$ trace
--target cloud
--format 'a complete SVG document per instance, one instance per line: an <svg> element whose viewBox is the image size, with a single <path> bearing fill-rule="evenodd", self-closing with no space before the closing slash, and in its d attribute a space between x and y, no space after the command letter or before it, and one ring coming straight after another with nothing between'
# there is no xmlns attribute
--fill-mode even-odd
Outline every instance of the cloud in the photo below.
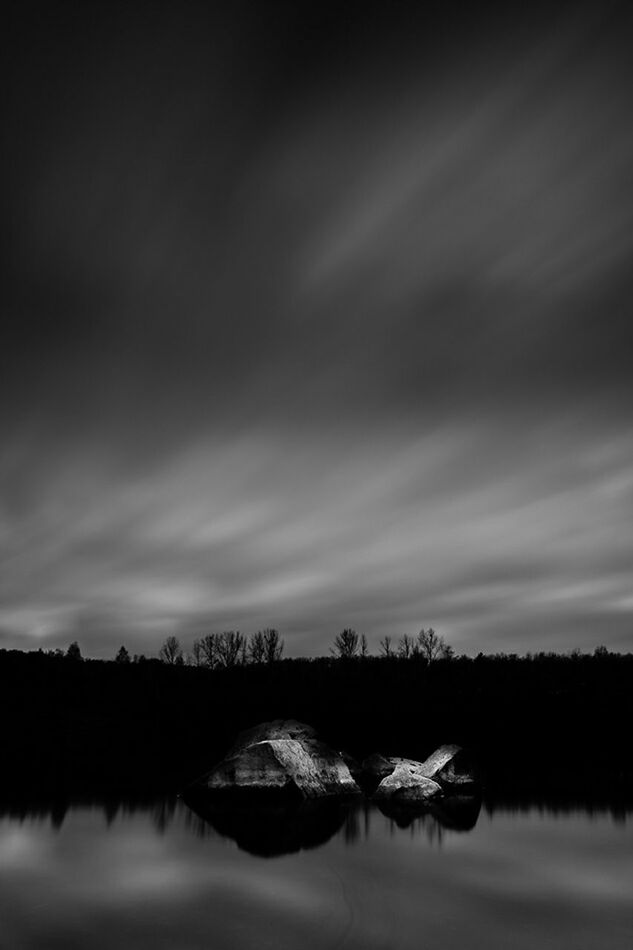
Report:
<svg viewBox="0 0 633 950"><path fill-rule="evenodd" d="M190 638L211 629L277 626L287 633L289 651L324 652L338 627L349 624L367 632L375 646L380 636L413 631L431 623L463 650L591 647L601 640L620 646L628 621L630 541L627 516L632 488L633 457L626 441L578 425L572 459L565 444L566 425L546 431L537 425L519 434L507 427L442 428L419 435L398 433L369 442L324 433L306 442L273 433L196 447L138 478L92 468L84 473L84 492L77 492L78 471L72 462L33 490L41 505L6 523L7 568L3 575L3 609L0 620L8 642L59 642L64 620L68 635L86 637L92 649L109 652L124 633L133 648L154 652L168 631Z"/></svg>
<svg viewBox="0 0 633 950"><path fill-rule="evenodd" d="M109 653L125 634L147 650L169 629L191 636L212 626L280 625L301 653L322 650L339 625L355 624L376 636L432 622L464 648L626 644L629 477L632 223L628 173L633 158L629 90L628 20L622 8L580 7L574 14L470 15L454 30L438 12L412 19L363 4L342 31L335 8L308 12L160 14L153 18L99 13L95 28L78 15L60 26L29 21L7 54L17 96L7 114L13 148L3 183L15 228L4 281L7 329L0 357L0 419L5 434L0 479L0 518L6 562L0 623L6 643L47 642L67 630Z"/></svg>

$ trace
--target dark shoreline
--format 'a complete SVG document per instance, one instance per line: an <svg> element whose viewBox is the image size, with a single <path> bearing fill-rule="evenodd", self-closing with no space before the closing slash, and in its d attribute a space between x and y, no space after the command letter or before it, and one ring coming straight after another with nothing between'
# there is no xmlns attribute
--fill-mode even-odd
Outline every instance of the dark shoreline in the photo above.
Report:
<svg viewBox="0 0 633 950"><path fill-rule="evenodd" d="M33 793L150 795L177 793L222 757L238 732L257 723L278 718L295 718L315 726L332 746L360 759L373 752L423 759L441 744L455 742L467 749L478 763L485 793L510 801L582 799L627 802L633 797L633 766L629 754L629 725L633 718L633 655L565 656L544 654L529 658L499 656L455 659L431 663L393 658L289 660L217 671L184 666L170 666L155 660L126 664L0 650L0 700L4 793L28 796Z"/></svg>

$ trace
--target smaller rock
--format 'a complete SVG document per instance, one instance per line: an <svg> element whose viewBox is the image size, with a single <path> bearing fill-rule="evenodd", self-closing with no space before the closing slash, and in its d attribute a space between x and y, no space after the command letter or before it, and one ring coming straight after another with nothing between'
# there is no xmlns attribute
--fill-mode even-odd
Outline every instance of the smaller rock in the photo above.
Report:
<svg viewBox="0 0 633 950"><path fill-rule="evenodd" d="M368 778L373 778L381 780L389 775L394 771L395 765L395 760L386 757L378 753L374 753L362 761L362 772Z"/></svg>
<svg viewBox="0 0 633 950"><path fill-rule="evenodd" d="M436 781L424 774L422 764L411 760L400 759L395 761L395 769L381 781L374 793L374 799L379 800L389 799L404 803L422 803L442 796L442 788Z"/></svg>
<svg viewBox="0 0 633 950"><path fill-rule="evenodd" d="M426 776L434 779L444 786L468 786L477 784L476 771L468 755L460 746L453 744L449 744L441 746L420 765Z"/></svg>
<svg viewBox="0 0 633 950"><path fill-rule="evenodd" d="M429 801L442 796L444 792L451 794L456 789L473 788L477 783L476 771L466 753L458 745L443 745L423 762L407 759L373 755L364 761L365 787L370 792L372 779L376 784L373 790L374 798L382 801L389 799L404 804Z"/></svg>

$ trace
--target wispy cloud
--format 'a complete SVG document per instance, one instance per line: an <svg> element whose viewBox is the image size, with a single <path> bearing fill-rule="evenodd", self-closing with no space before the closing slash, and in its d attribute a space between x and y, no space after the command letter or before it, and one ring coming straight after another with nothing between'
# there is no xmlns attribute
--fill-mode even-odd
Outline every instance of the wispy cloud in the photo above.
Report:
<svg viewBox="0 0 633 950"><path fill-rule="evenodd" d="M17 98L9 112L13 154L4 183L16 225L5 285L8 328L0 355L2 589L0 624L6 644L51 642L64 633L85 637L88 651L110 652L122 638L151 650L168 629L190 636L209 627L279 625L291 651L319 652L341 624L355 624L374 637L434 623L462 649L627 645L631 486L630 277L633 225L629 172L633 158L627 18L616 8L583 7L571 17L530 13L463 24L463 30L441 32L442 21L405 23L372 9L350 27L349 50L324 9L308 31L298 12L283 23L223 15L157 16L151 27L132 18L123 34L107 16L98 31L79 18L70 30L32 23L7 52ZM46 69L51 75L52 105L44 95Z"/></svg>

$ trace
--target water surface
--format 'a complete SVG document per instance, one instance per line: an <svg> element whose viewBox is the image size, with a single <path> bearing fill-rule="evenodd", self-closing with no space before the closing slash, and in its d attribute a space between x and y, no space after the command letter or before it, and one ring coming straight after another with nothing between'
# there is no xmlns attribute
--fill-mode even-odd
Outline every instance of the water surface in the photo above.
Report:
<svg viewBox="0 0 633 950"><path fill-rule="evenodd" d="M274 816L262 838L255 822L244 830L238 817L205 822L181 801L167 800L148 806L76 804L20 814L5 809L0 820L0 947L5 948L172 950L239 948L427 948L573 948L577 950L622 950L633 946L633 821L610 812L482 809L470 831L460 830L429 814L411 821L387 816L371 805L313 817L304 842L300 818L282 826L286 844L271 848L280 827ZM269 858L260 854L285 850L295 849Z"/></svg>

